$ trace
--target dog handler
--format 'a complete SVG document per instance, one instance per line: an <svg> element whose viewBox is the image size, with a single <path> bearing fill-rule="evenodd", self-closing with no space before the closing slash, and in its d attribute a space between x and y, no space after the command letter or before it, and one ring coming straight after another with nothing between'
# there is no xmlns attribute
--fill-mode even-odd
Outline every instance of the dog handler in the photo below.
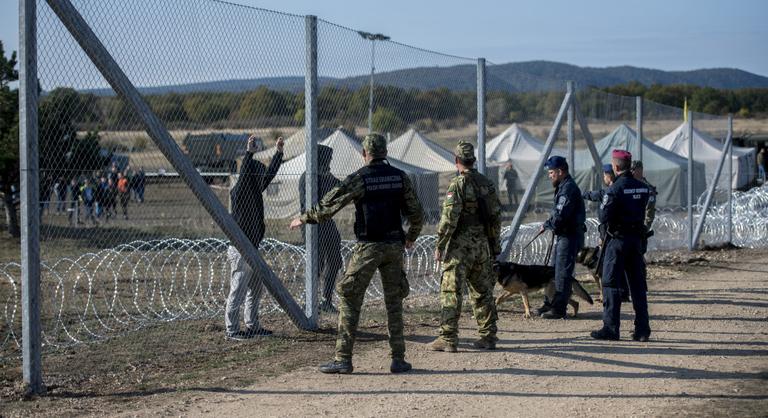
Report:
<svg viewBox="0 0 768 418"><path fill-rule="evenodd" d="M501 215L500 203L493 183L474 168L475 158L473 145L461 140L455 150L455 165L460 174L451 181L443 205L441 218L438 228L438 236L434 258L443 265L440 288L441 324L439 335L428 347L433 351L457 352L458 339L458 323L461 311L463 282L468 284L474 315L477 321L480 338L474 342L474 347L480 349L496 349L497 314L493 293L496 280L491 268L492 262L501 251L500 238Z"/></svg>
<svg viewBox="0 0 768 418"><path fill-rule="evenodd" d="M651 192L647 184L634 178L630 171L631 153L621 150L613 150L612 155L612 165L617 178L613 185L607 189L601 205L600 222L607 225L607 238L602 278L604 301L603 326L600 330L591 332L592 338L603 340L619 340L621 298L620 293L620 283L626 278L629 284L635 316L632 340L647 342L651 332L649 324L647 301L646 267L642 252L642 241L645 235L645 210Z"/></svg>
<svg viewBox="0 0 768 418"><path fill-rule="evenodd" d="M550 218L542 225L541 230L552 230L556 236L555 253L555 293L550 307L545 306L539 309L542 319L564 319L566 315L567 305L570 299L577 253L583 247L586 217L585 207L581 192L574 179L569 173L569 168L565 158L558 156L551 156L546 162L545 166L548 171L548 176L555 189L554 206Z"/></svg>
<svg viewBox="0 0 768 418"><path fill-rule="evenodd" d="M365 166L349 176L339 185L325 195L316 207L311 208L290 223L290 228L295 229L306 223L321 223L329 221L334 215L349 203L354 202L355 210L354 232L358 240L343 279L336 285L339 298L339 317L335 359L319 368L321 372L347 374L353 371L352 357L354 341L365 293L376 270L380 271L387 316L391 360L390 372L394 373L411 371L411 365L405 361L405 343L403 333L402 300L409 294L409 286L403 270L403 258L404 248L411 249L422 228L424 217L423 210L408 176L402 171L390 165L386 159L387 154L386 139L378 133L367 134L362 143ZM408 233L403 232L403 214L409 223Z"/></svg>

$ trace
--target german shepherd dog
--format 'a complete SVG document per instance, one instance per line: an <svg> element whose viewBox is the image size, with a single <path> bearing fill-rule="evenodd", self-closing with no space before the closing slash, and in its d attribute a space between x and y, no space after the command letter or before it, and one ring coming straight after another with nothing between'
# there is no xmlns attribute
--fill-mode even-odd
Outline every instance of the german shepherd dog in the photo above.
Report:
<svg viewBox="0 0 768 418"><path fill-rule="evenodd" d="M496 306L504 301L519 293L522 297L525 310L524 318L531 318L530 306L528 296L529 292L544 290L546 295L550 300L554 297L555 291L555 267L539 265L524 265L508 262L503 262L498 264L496 271L498 275L497 281L506 292L496 299ZM592 299L588 293L577 280L573 280L572 286L573 294L577 296L590 304L594 303ZM574 309L574 318L578 313L579 303L572 298L569 303Z"/></svg>
<svg viewBox="0 0 768 418"><path fill-rule="evenodd" d="M603 302L603 296L601 278L601 271L599 271L598 267L600 247L583 247L577 254L576 261L586 267L595 281L600 294L597 300L599 302Z"/></svg>

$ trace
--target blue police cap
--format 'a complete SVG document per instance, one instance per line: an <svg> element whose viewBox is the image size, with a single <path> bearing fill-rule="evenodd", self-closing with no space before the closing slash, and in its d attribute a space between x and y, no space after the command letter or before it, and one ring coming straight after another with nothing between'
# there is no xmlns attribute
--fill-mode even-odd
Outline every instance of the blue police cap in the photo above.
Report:
<svg viewBox="0 0 768 418"><path fill-rule="evenodd" d="M612 164L603 164L602 167L604 173L613 173L613 171Z"/></svg>
<svg viewBox="0 0 768 418"><path fill-rule="evenodd" d="M567 169L568 165L565 158L560 156L552 156L547 159L545 164L545 168L552 170L553 169Z"/></svg>

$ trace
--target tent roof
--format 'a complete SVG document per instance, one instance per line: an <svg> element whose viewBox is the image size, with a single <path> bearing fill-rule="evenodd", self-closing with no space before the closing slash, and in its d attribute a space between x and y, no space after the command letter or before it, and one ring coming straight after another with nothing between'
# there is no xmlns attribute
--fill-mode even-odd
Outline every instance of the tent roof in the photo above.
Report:
<svg viewBox="0 0 768 418"><path fill-rule="evenodd" d="M363 167L364 163L362 156L362 145L358 140L341 130L337 130L329 136L319 143L328 146L333 149L333 157L331 163L331 172L338 177L343 178L357 170ZM304 152L295 158L283 164L280 169L277 175L284 175L288 176L292 175L299 176L305 171L306 158ZM429 170L406 163L393 158L388 158L389 163L393 166L411 174L425 174L434 172L433 170Z"/></svg>
<svg viewBox="0 0 768 418"><path fill-rule="evenodd" d="M657 145L687 158L688 154L687 134L688 126L688 122L684 122L671 132L654 143ZM723 144L706 133L699 130L694 125L693 130L693 139L695 151L694 158L696 158L697 154L706 158L719 158L722 150ZM733 146L733 153L736 155L743 155L753 153L754 149Z"/></svg>
<svg viewBox="0 0 768 418"><path fill-rule="evenodd" d="M285 140L284 149L284 160L289 160L305 152L305 143L306 141L305 128L301 128ZM276 147L271 147L271 148L255 153L254 158L258 160L270 160L274 155L276 151ZM333 130L328 128L318 128L317 132L318 138L325 138L333 133Z"/></svg>
<svg viewBox="0 0 768 418"><path fill-rule="evenodd" d="M407 132L390 142L387 146L389 156L397 160L416 166L438 172L452 172L456 171L453 153L432 141L414 129L409 129Z"/></svg>
<svg viewBox="0 0 768 418"><path fill-rule="evenodd" d="M490 162L502 164L511 160L534 160L538 161L543 150L544 146L543 142L535 137L523 127L515 123L494 138L486 144L486 158Z"/></svg>
<svg viewBox="0 0 768 418"><path fill-rule="evenodd" d="M637 135L635 131L625 124L621 124L605 137L596 142L595 146L602 162L606 163L611 161L611 152L615 149L622 149L635 153L637 148ZM687 159L671 152L654 144L645 138L643 144L643 162L646 167L652 167L657 170L681 167L687 167ZM583 158L577 158L578 168L592 167L593 163L586 150L579 151L587 155Z"/></svg>

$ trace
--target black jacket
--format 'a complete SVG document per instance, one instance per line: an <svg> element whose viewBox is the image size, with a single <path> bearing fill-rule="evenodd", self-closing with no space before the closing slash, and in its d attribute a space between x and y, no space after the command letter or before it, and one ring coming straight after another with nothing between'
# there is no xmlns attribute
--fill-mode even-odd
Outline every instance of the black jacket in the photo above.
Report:
<svg viewBox="0 0 768 418"><path fill-rule="evenodd" d="M283 152L277 152L273 157L268 168L252 158L253 153L247 152L243 160L238 181L231 191L232 216L248 238L257 248L265 234L264 213L264 207L262 194L274 178L282 162Z"/></svg>
<svg viewBox="0 0 768 418"><path fill-rule="evenodd" d="M646 206L650 195L650 189L648 185L636 179L627 171L618 177L616 181L607 189L601 205L600 222L607 225L609 233L614 236L635 236L640 237L644 235L645 231L644 223Z"/></svg>
<svg viewBox="0 0 768 418"><path fill-rule="evenodd" d="M579 188L572 176L568 175L558 186L555 192L554 205L550 218L544 224L545 228L554 231L555 235L566 235L583 234L585 227L586 215L584 202Z"/></svg>

